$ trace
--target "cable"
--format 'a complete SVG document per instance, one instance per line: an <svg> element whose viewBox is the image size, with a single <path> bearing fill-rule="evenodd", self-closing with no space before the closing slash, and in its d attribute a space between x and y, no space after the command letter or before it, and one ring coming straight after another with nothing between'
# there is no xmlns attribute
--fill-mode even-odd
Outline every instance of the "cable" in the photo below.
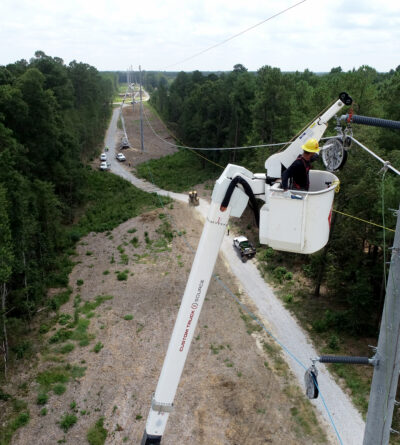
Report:
<svg viewBox="0 0 400 445"><path fill-rule="evenodd" d="M400 176L400 171L399 171L391 165L389 161L385 161L377 155L371 150L369 149L352 136L349 136L351 140L352 140L358 145L374 157L381 162L384 166L383 168L388 168L392 170L395 173Z"/></svg>
<svg viewBox="0 0 400 445"><path fill-rule="evenodd" d="M161 140L170 145L179 148L187 149L192 150L213 151L236 150L254 148L272 147L276 146L280 146L288 144L289 142L278 143L270 144L265 144L245 146L229 147L193 147L184 145L180 145L172 143L163 138L157 133L151 125L147 118L146 120L154 135ZM167 130L172 133L167 126L166 128ZM175 139L179 139L174 135L173 135Z"/></svg>
<svg viewBox="0 0 400 445"><path fill-rule="evenodd" d="M202 155L196 151L188 147L184 147L182 148L186 148L191 151L196 155L217 166L222 169L225 169L225 167L213 161ZM147 117L146 113L142 113L145 114L146 121L150 128L152 129L152 127ZM167 141L164 141L170 144L172 144ZM173 143L172 145L174 145Z"/></svg>
<svg viewBox="0 0 400 445"><path fill-rule="evenodd" d="M382 228L389 231L395 232L395 230L393 229L388 228L373 222L345 213L338 210L333 209L333 212L338 213L345 216L361 221L368 224Z"/></svg>
<svg viewBox="0 0 400 445"><path fill-rule="evenodd" d="M223 169L225 168L221 165L196 152L196 150L227 150L264 147L283 145L289 144L294 138L292 138L289 142L273 144L269 144L253 146L242 147L222 148L198 148L181 145L174 144L166 140L159 135L157 133L152 126L145 111L144 116L145 114L146 121L153 134L161 140L170 145L179 148L191 150L195 154L206 160L211 163ZM363 222L367 224L375 226L395 233L395 230L361 218L333 209L333 212L338 213L344 216L352 218ZM309 122L312 122L328 108L332 105L329 105L326 109L321 112L314 118ZM168 128L164 123L162 119L160 119L166 129L170 132ZM297 134L299 134L311 123L309 123ZM382 160L379 157L375 156L384 163L386 162ZM361 144L353 138L352 139L359 144ZM175 139L180 140L174 135L173 135ZM329 139L332 137L322 138L325 139ZM390 165L385 164L390 168ZM362 146L363 149L367 147ZM159 114L156 112L157 116ZM370 151L369 149L366 150Z"/></svg>
<svg viewBox="0 0 400 445"><path fill-rule="evenodd" d="M173 64L167 66L163 69L166 69L177 65L192 59L208 51L226 43L231 40L247 32L284 13L292 9L305 2L307 0L303 0L277 13L258 23L232 36L224 40L205 49L191 56Z"/></svg>

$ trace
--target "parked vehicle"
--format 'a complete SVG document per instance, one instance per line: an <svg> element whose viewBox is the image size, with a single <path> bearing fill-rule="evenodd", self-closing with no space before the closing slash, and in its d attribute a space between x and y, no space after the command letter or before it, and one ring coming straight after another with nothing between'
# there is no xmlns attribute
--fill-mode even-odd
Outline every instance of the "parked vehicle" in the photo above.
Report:
<svg viewBox="0 0 400 445"><path fill-rule="evenodd" d="M102 162L107 161L107 157L106 153L102 153L100 156L100 159Z"/></svg>
<svg viewBox="0 0 400 445"><path fill-rule="evenodd" d="M247 259L251 259L255 257L256 251L255 247L250 242L245 236L239 236L234 238L233 243L234 248L238 251L241 257L243 263L247 261Z"/></svg>
<svg viewBox="0 0 400 445"><path fill-rule="evenodd" d="M105 171L109 170L110 164L105 161L101 162L99 169L100 167L100 170Z"/></svg>
<svg viewBox="0 0 400 445"><path fill-rule="evenodd" d="M189 194L189 205L198 206L199 204L199 198L197 194L197 191L190 191Z"/></svg>
<svg viewBox="0 0 400 445"><path fill-rule="evenodd" d="M126 161L126 158L124 154L123 153L119 153L116 155L116 159L121 162Z"/></svg>
<svg viewBox="0 0 400 445"><path fill-rule="evenodd" d="M121 149L130 148L130 145L128 139L125 137L123 137L121 141L120 148Z"/></svg>

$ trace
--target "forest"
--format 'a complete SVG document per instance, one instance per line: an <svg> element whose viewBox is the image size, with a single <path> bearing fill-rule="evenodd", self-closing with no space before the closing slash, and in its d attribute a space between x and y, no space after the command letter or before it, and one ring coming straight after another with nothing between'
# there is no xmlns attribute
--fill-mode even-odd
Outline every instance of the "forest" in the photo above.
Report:
<svg viewBox="0 0 400 445"><path fill-rule="evenodd" d="M66 253L80 237L76 230L65 230L74 221L76 209L88 202L87 190L89 184L93 182L93 176L85 164L99 150L110 115L114 87L109 77L100 75L94 67L74 61L67 65L59 58L49 56L38 50L30 61L22 60L0 68L0 270L1 322L0 348L4 357L8 356L9 346L14 347L19 325L30 321L41 305L48 304L57 306L57 300L47 301L47 288L65 286L68 282L68 271L71 264Z"/></svg>
<svg viewBox="0 0 400 445"><path fill-rule="evenodd" d="M266 66L251 74L243 65L237 64L230 73L204 74L198 71L191 73L180 72L172 82L159 74L158 85L154 87L154 75L150 76L151 103L177 137L180 143L190 147L233 147L289 141L320 112L332 103L343 90L353 97L352 114L395 120L400 120L400 66L387 73L378 73L373 67L365 66L345 72L340 67L332 68L329 73L318 75L307 70L303 72L285 73L278 68ZM393 229L396 222L393 209L398 209L400 200L399 178L391 173L381 172L382 165L354 144L349 151L347 163L338 174L341 182L340 191L336 197L330 240L326 248L310 256L281 253L264 248L259 259L263 267L279 280L295 266L312 284L313 304L321 308L312 323L314 330L321 333L328 330L359 336L375 336L378 331L385 293L387 270L385 263L390 259L390 247L393 240L393 231L382 229L379 225ZM229 162L242 165L254 172L264 172L264 161L274 151L270 148L220 151L203 151L199 167L209 171L209 177L218 177L221 171L215 164L224 166ZM398 168L400 164L400 132L395 130L353 125L354 137ZM158 177L167 163L164 158L163 164L152 160L152 169ZM335 135L335 123L333 118L325 135ZM375 222L377 227L343 215L342 213L364 220Z"/></svg>

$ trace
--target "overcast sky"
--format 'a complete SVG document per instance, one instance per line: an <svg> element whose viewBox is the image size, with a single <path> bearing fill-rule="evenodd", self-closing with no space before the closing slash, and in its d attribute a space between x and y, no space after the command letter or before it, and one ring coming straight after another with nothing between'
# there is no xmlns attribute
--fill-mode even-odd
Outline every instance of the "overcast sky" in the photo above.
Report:
<svg viewBox="0 0 400 445"><path fill-rule="evenodd" d="M87 63L101 70L126 70L131 64L136 70L139 64L146 70L188 71L197 70L231 70L238 62L253 71L267 64L288 71L309 69L315 72L328 71L333 67L341 66L346 71L367 64L381 71L387 71L400 65L400 0L307 0L294 8L226 43L189 60L182 61L238 33L299 2L300 0L145 0L138 1L83 0L0 0L0 66L22 59L30 60L36 50L42 50L48 55L62 58L66 64L73 60Z"/></svg>

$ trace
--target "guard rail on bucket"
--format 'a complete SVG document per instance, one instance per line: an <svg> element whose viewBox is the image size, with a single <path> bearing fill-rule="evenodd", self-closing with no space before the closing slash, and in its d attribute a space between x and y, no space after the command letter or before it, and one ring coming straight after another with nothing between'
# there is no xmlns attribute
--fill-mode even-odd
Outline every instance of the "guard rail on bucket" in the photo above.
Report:
<svg viewBox="0 0 400 445"><path fill-rule="evenodd" d="M326 245L329 237L333 204L335 189L339 183L338 179L333 173L325 171L311 170L309 192L294 190L285 193L280 187L280 184L266 185L266 202L262 207L260 213L260 243L267 244L274 249L279 250L307 254L314 253Z"/></svg>

